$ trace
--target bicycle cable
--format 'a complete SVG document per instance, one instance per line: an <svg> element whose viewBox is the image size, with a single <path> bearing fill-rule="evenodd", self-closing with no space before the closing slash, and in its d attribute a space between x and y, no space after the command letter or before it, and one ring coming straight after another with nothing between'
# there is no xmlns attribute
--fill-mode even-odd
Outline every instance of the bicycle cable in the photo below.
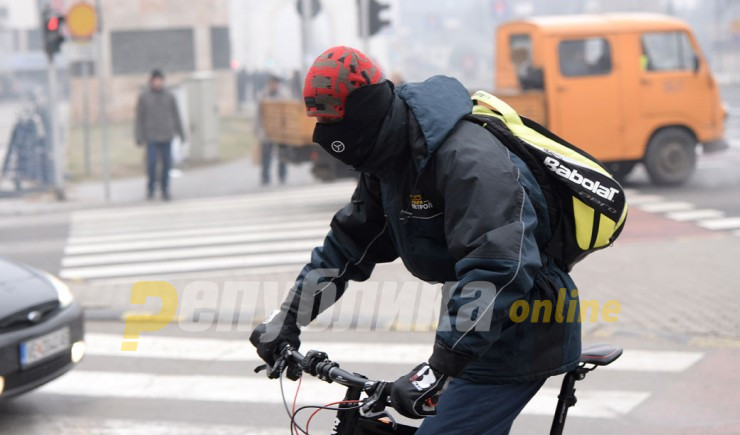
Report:
<svg viewBox="0 0 740 435"><path fill-rule="evenodd" d="M362 406L360 401L342 401L337 403L356 403L356 405L344 408L325 406L312 405L308 405L302 406L298 408L293 416L291 416L291 421L294 421L298 413L306 409L328 410L337 411L342 411L360 408ZM308 435L308 432L303 432L307 435Z"/></svg>
<svg viewBox="0 0 740 435"><path fill-rule="evenodd" d="M314 416L319 412L323 410L330 409L340 409L344 410L357 408L361 406L359 400L344 400L330 403L323 406L324 407L319 407L311 414L307 420L306 425L306 431L308 434L310 423ZM329 408L330 406L335 405L348 404L352 403L356 403L357 405L352 407L340 408Z"/></svg>
<svg viewBox="0 0 740 435"><path fill-rule="evenodd" d="M282 370L280 373L279 380L281 395L285 411L290 418L291 426L290 434L293 435L295 434L294 428L305 435L308 435L306 431L301 428L299 424L295 420L295 414L298 411L291 412L287 402L284 390L283 381L284 373ZM298 390L296 390L296 397L297 399ZM294 403L295 405L295 398Z"/></svg>

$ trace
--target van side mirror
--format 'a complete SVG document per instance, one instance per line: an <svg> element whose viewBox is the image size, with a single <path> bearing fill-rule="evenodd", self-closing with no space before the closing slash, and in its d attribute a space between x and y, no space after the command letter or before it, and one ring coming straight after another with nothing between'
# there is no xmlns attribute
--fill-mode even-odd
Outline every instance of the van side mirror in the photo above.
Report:
<svg viewBox="0 0 740 435"><path fill-rule="evenodd" d="M692 57L693 63L693 69L694 73L698 73L701 65L700 63L700 59L695 53Z"/></svg>

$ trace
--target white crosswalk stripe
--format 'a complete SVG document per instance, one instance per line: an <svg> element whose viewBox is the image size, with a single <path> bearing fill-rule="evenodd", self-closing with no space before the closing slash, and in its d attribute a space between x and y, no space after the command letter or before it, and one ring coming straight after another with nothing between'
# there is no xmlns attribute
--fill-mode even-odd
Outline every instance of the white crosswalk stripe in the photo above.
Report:
<svg viewBox="0 0 740 435"><path fill-rule="evenodd" d="M343 181L337 183L268 191L239 196L180 201L164 204L79 211L72 215L70 233L64 252L60 277L70 280L96 282L127 278L156 277L164 279L185 274L227 271L246 273L257 269L287 267L296 268L308 260L312 248L320 244L328 231L332 215L341 206L348 202L355 185L355 181Z"/></svg>
<svg viewBox="0 0 740 435"><path fill-rule="evenodd" d="M174 435L201 435L205 434L214 435L285 435L287 425L278 427L263 427L217 424L189 424L172 421L157 420L153 421L138 421L122 419L92 419L77 417L58 416L42 418L33 416L28 418L19 418L26 429L22 434L58 434L87 435Z"/></svg>
<svg viewBox="0 0 740 435"><path fill-rule="evenodd" d="M264 378L227 376L165 375L76 371L41 389L45 393L70 396L82 395L91 397L151 399L179 401L184 400L190 401L241 402L280 405L283 400L275 381ZM592 391L580 393L579 402L570 415L578 417L603 418L616 418L629 412L650 396L649 392L614 390ZM316 404L317 398L340 398L344 393L342 385L328 384L317 379L310 378L303 381L298 399L298 404ZM543 388L524 410L522 415L552 415L557 401L558 390L554 388Z"/></svg>
<svg viewBox="0 0 740 435"><path fill-rule="evenodd" d="M723 230L740 229L740 217L729 217L727 218L716 219L710 220L704 220L699 222L699 225L705 228L712 230Z"/></svg>
<svg viewBox="0 0 740 435"><path fill-rule="evenodd" d="M740 217L726 217L724 211L713 209L697 209L695 205L689 202L683 201L667 201L662 196L656 195L642 194L639 190L633 189L625 189L626 196L629 206L633 207L645 212L661 214L667 218L679 222L692 222L696 225L708 230L720 231L735 230L732 234L740 237Z"/></svg>
<svg viewBox="0 0 740 435"><path fill-rule="evenodd" d="M93 398L114 403L118 400L162 400L174 409L184 402L238 404L261 406L275 411L269 427L240 428L241 433L280 433L279 423L283 417L282 400L278 383L247 371L243 374L168 373L151 373L147 366L164 359L174 366L189 361L203 361L213 364L245 363L248 368L259 362L252 348L240 339L222 339L145 334L139 340L139 346L136 352L120 352L122 335L92 332L87 334L88 352L86 362L101 358L127 360L136 359L136 372L101 370L99 363L89 370L84 365L59 379L39 389L35 394L43 396ZM308 342L303 343L302 348L326 351L332 358L348 367L362 363L367 367L398 366L399 370L427 358L431 344L417 342ZM703 352L626 349L620 359L608 367L599 369L584 382L587 386L591 378L608 378L621 374L649 373L653 376L668 376L689 370L705 356ZM621 384L618 389L579 388L577 404L568 415L574 418L619 419L628 414L650 397L651 392L640 388L640 384ZM195 433L204 427L201 423L187 424L181 422L153 421L127 421L123 415L98 422L85 433L135 433L136 428L151 433ZM303 405L324 403L341 398L344 393L343 387L306 376L303 381L297 403ZM558 395L557 378L545 385L524 409L521 415L553 416ZM236 426L216 425L208 433L239 433ZM296 384L289 384L288 393L292 395ZM74 421L76 416L71 415L64 418Z"/></svg>
<svg viewBox="0 0 740 435"><path fill-rule="evenodd" d="M145 337L140 339L137 350L133 352L121 352L121 335L98 334L88 334L86 338L90 355L127 357L133 358L184 359L212 361L238 361L259 362L258 357L252 349L244 345L243 341L170 337ZM404 364L412 364L428 358L430 344L389 343L383 344L368 344L356 342L326 342L320 343L304 342L301 349L317 349L326 352L339 361L351 363L387 363L390 357L393 363ZM678 372L686 370L702 358L703 352L688 352L631 350L620 357L619 363L603 368L607 370L624 371L669 372Z"/></svg>
<svg viewBox="0 0 740 435"><path fill-rule="evenodd" d="M724 212L718 210L710 209L700 209L696 210L692 210L673 212L666 215L669 219L682 222L687 221L694 221L702 219L707 219L724 217Z"/></svg>

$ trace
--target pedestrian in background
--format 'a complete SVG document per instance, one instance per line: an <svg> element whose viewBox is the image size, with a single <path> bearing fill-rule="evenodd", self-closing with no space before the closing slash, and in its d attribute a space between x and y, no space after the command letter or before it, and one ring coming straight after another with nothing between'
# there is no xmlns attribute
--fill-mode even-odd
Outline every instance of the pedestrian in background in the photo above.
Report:
<svg viewBox="0 0 740 435"><path fill-rule="evenodd" d="M255 129L257 138L260 142L261 158L261 185L269 185L271 180L271 166L273 153L278 151L278 149L281 145L271 142L267 137L263 125L261 102L265 101L274 100L286 100L291 99L290 93L282 84L280 78L274 75L270 75L267 82L267 86L261 91L258 97L258 109ZM287 167L285 162L281 160L278 152L278 176L281 184L285 183L287 175Z"/></svg>
<svg viewBox="0 0 740 435"><path fill-rule="evenodd" d="M147 186L147 199L153 199L157 176L157 167L160 166L160 177L162 200L170 200L169 185L169 172L171 164L171 144L176 134L184 142L185 138L176 101L173 95L164 87L165 81L163 72L155 68L150 75L149 88L139 96L136 108L135 135L137 146L146 146L147 168L148 179Z"/></svg>

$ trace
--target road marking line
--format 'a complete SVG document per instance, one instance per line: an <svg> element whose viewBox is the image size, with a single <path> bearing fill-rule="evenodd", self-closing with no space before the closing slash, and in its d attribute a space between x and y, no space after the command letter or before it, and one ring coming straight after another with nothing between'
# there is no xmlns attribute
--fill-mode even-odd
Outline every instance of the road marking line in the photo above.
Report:
<svg viewBox="0 0 740 435"><path fill-rule="evenodd" d="M317 238L312 240L296 241L288 241L264 243L227 245L199 247L186 249L182 248L134 252L70 256L63 258L62 263L63 268L109 264L136 263L154 261L195 258L221 257L225 256L267 253L288 253L309 252L315 247L321 244L322 238Z"/></svg>
<svg viewBox="0 0 740 435"><path fill-rule="evenodd" d="M653 213L659 213L677 211L694 209L694 205L690 203L686 202L662 202L660 203L650 204L646 204L638 206L642 211Z"/></svg>
<svg viewBox="0 0 740 435"><path fill-rule="evenodd" d="M596 390L592 391L579 389L577 393L578 404L569 410L568 416L596 418L617 418L623 415L627 414L650 396L650 392L610 390ZM553 416L557 402L559 390L555 388L542 388L523 409L522 414L527 415L540 415Z"/></svg>
<svg viewBox="0 0 740 435"><path fill-rule="evenodd" d="M182 230L159 231L145 232L134 232L128 231L124 234L119 233L115 234L102 236L72 237L67 240L67 245L79 245L141 240L154 240L211 235L226 233L243 233L264 232L293 229L323 228L328 232L330 221L325 218L313 220L309 220L301 218L290 222L245 225L223 226L211 226L205 221L205 227Z"/></svg>
<svg viewBox="0 0 740 435"><path fill-rule="evenodd" d="M192 228L215 227L258 224L263 223L267 220L274 224L295 221L295 215L280 213L267 215L262 212L258 214L237 212L216 216L200 213L184 214L172 219L149 220L145 222L128 224L122 223L111 224L104 221L100 221L93 224L74 224L70 226L69 238L92 237L101 237L119 235L123 232L149 232L192 229ZM323 219L330 220L335 211L301 213L301 217L307 220L319 220Z"/></svg>
<svg viewBox="0 0 740 435"><path fill-rule="evenodd" d="M309 191L290 192L274 191L270 195L252 196L237 196L225 199L202 199L190 201L180 201L145 207L120 207L109 209L79 211L73 215L74 222L81 222L105 219L124 221L134 218L145 219L150 216L157 215L177 214L186 210L191 211L245 207L262 208L269 205L274 206L283 206L293 204L303 205L330 200L344 201L349 202L354 186L348 187L343 187L339 189L328 189L318 186Z"/></svg>
<svg viewBox="0 0 740 435"><path fill-rule="evenodd" d="M719 210L711 209L700 209L696 210L692 210L674 212L666 214L666 217L673 220L682 222L689 221L713 218L719 218L724 217L724 212Z"/></svg>
<svg viewBox="0 0 740 435"><path fill-rule="evenodd" d="M70 268L60 270L60 278L72 280L83 280L97 278L111 277L134 276L148 274L159 274L196 271L201 270L272 266L293 264L297 266L305 264L310 260L310 251L309 252L295 253L264 255L265 254L209 258L203 258L184 260L128 264L105 266Z"/></svg>
<svg viewBox="0 0 740 435"><path fill-rule="evenodd" d="M102 372L75 370L40 388L37 392L57 395L108 398L150 399L169 400L182 400L216 402L243 402L267 404L283 404L278 383L263 376L210 376L188 375L157 375L136 373ZM316 379L305 378L302 384L298 401L303 404L311 404L319 398L331 399L335 397L341 398L344 393L342 385L325 383ZM292 393L295 387L292 382L287 388Z"/></svg>
<svg viewBox="0 0 740 435"><path fill-rule="evenodd" d="M120 350L123 335L90 333L85 335L89 355L135 358L175 359L207 361L233 361L260 362L259 358L251 345L244 340L231 340L152 336L140 338L137 350L133 352L124 352ZM332 358L343 363L363 363L414 364L429 358L432 348L432 343L420 344L370 343L348 342L324 342L314 343L308 342L301 345L304 350L316 349L328 353ZM244 330L250 330L253 326L250 321Z"/></svg>
<svg viewBox="0 0 740 435"><path fill-rule="evenodd" d="M640 195L632 196L626 195L627 203L631 206L636 206L644 204L659 202L663 201L664 199L663 197L656 195Z"/></svg>
<svg viewBox="0 0 740 435"><path fill-rule="evenodd" d="M126 217L124 213L118 216L104 217L95 217L89 220L82 220L74 217L71 221L73 226L88 227L98 227L102 225L145 226L154 221L176 222L182 220L191 220L197 217L204 221L213 220L226 216L240 215L244 217L262 217L282 214L288 216L292 212L302 212L313 207L324 207L326 212L335 211L342 205L346 204L346 201L331 201L327 199L316 198L310 202L277 204L273 206L266 204L238 204L216 208L192 209L173 209L166 212L151 213L140 217Z"/></svg>
<svg viewBox="0 0 740 435"><path fill-rule="evenodd" d="M328 228L317 228L317 229L278 231L262 233L238 234L232 234L161 240L145 240L104 244L67 245L65 249L65 255L75 255L126 251L149 250L160 248L168 248L202 246L235 243L311 239L319 237L323 238L328 232Z"/></svg>
<svg viewBox="0 0 740 435"><path fill-rule="evenodd" d="M37 394L107 398L124 398L221 402L242 402L268 404L283 404L278 382L263 377L245 376L153 375L149 374L100 372L76 370L40 388ZM646 399L650 393L641 391L597 390L595 391L578 391L579 404L568 413L573 416L597 418L616 418L628 413ZM297 401L302 404L322 403L343 397L346 388L338 384L328 384L317 379L305 377ZM558 390L554 388L543 388L524 409L523 413L529 415L553 415L557 400ZM288 387L288 394L292 394L295 387L291 382Z"/></svg>
<svg viewBox="0 0 740 435"><path fill-rule="evenodd" d="M200 435L204 434L225 435L286 435L287 422L285 427L265 427L196 423L182 423L178 421L143 421L120 419L102 419L97 418L65 417L55 415L53 419L43 419L22 416L24 432L38 434L69 433L91 435L138 435L142 434L153 435ZM19 420L18 416L13 416L14 421Z"/></svg>
<svg viewBox="0 0 740 435"><path fill-rule="evenodd" d="M704 352L676 351L659 351L637 350L625 350L621 357L611 365L599 368L614 371L639 371L662 372L680 372L685 371L704 357Z"/></svg>
<svg viewBox="0 0 740 435"><path fill-rule="evenodd" d="M298 274L301 268L305 263L300 264L288 264L276 266L241 268L221 269L193 272L170 272L165 274L159 273L138 275L131 277L117 277L89 279L85 282L96 287L105 287L110 289L115 286L125 286L128 291L134 283L138 281L153 281L198 280L213 279L220 280L237 278L241 280L247 277L252 277L256 276L262 278L272 276L276 274L292 274L291 278Z"/></svg>
<svg viewBox="0 0 740 435"><path fill-rule="evenodd" d="M121 335L92 333L85 336L88 343L88 354L92 355L168 359L184 359L214 361L259 361L255 351L241 340L233 340L154 336L144 336L139 341L138 350L134 352L120 352ZM305 350L316 349L328 353L334 360L349 363L365 363L410 364L427 359L431 350L431 344L360 343L354 342L310 342L302 344L301 349ZM617 371L662 372L667 373L684 371L703 358L704 352L628 350L615 362L609 366L600 368ZM247 327L251 329L251 322Z"/></svg>
<svg viewBox="0 0 740 435"><path fill-rule="evenodd" d="M697 224L704 228L712 230L728 230L733 229L740 228L740 217L730 217L726 218L714 219L701 221Z"/></svg>

